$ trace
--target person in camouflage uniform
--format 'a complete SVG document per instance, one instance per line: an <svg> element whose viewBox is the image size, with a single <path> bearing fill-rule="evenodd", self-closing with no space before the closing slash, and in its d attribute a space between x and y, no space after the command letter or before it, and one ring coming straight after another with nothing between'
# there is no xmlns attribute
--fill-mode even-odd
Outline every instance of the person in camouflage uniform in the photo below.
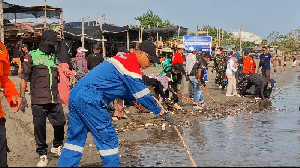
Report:
<svg viewBox="0 0 300 168"><path fill-rule="evenodd" d="M226 83L224 81L227 61L227 56L226 58L224 51L223 53L222 48L218 48L216 54L216 55L214 59L214 69L216 70L216 74L215 83L219 85L219 89L220 88L224 89L226 85Z"/></svg>

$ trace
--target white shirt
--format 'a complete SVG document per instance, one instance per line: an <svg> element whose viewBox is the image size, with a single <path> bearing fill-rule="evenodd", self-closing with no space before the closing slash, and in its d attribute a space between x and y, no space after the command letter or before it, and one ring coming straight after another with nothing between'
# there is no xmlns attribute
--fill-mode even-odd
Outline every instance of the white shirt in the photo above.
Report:
<svg viewBox="0 0 300 168"><path fill-rule="evenodd" d="M186 73L189 75L192 70L193 67L196 62L196 55L192 53L188 53L188 55L186 59Z"/></svg>
<svg viewBox="0 0 300 168"><path fill-rule="evenodd" d="M236 68L235 63L233 59L232 58L228 60L227 65L226 74L232 74L237 71L237 66Z"/></svg>

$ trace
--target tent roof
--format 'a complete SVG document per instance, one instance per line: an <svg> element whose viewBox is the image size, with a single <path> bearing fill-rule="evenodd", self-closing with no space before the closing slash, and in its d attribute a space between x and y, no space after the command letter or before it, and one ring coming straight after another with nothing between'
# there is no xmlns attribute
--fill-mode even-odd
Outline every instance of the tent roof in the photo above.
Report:
<svg viewBox="0 0 300 168"><path fill-rule="evenodd" d="M152 34L159 33L159 34L162 33L162 34L169 33L177 33L179 28L179 26L174 26L172 27L156 28L146 29L142 30L146 33L150 33ZM188 28L185 28L180 26L180 32L179 34L180 36L187 35Z"/></svg>
<svg viewBox="0 0 300 168"><path fill-rule="evenodd" d="M84 28L86 29L84 31L85 35L85 39L88 39L94 41L100 41L102 38L102 33L105 34L116 33L120 33L124 32L129 31L129 27L127 26L120 27L112 25L104 24L102 24L103 33L102 31L101 33L100 26L95 26L96 22L95 21L91 21L93 22L90 22L90 26L87 25L89 24L85 22ZM65 24L65 35L69 35L75 38L81 39L82 32L81 27L82 29L82 22L71 22Z"/></svg>
<svg viewBox="0 0 300 168"><path fill-rule="evenodd" d="M45 7L44 5L36 6L28 6L28 7L12 4L11 4L4 2L3 5L3 10L4 18L9 20L17 18L17 19L21 19L34 18L44 17L44 11ZM59 19L60 17L60 15L63 10L62 8L53 7L53 6L46 5L47 12L46 13L48 18L54 18Z"/></svg>

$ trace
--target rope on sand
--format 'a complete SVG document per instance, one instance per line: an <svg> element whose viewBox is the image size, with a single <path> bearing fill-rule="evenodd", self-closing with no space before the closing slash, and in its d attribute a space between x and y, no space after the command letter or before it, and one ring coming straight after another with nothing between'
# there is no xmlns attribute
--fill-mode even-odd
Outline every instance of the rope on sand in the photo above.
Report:
<svg viewBox="0 0 300 168"><path fill-rule="evenodd" d="M176 126L175 125L173 126L181 140L182 143L186 150L190 160L192 163L193 167L197 167L197 166L187 146L184 140L184 139ZM153 97L156 101L159 106L166 112L168 111L166 110L165 110L161 103L154 97Z"/></svg>

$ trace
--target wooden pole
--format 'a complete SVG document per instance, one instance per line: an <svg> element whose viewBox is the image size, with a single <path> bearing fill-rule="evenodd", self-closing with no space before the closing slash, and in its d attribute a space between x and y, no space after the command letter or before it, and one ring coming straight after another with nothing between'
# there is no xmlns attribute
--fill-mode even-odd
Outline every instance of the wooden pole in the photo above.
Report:
<svg viewBox="0 0 300 168"><path fill-rule="evenodd" d="M139 30L139 42L141 42L141 27Z"/></svg>
<svg viewBox="0 0 300 168"><path fill-rule="evenodd" d="M100 28L102 36L102 40L101 38L102 43L103 57L105 61L106 59L106 51L105 44L104 40L105 40L103 32L103 28L101 20L101 13L99 19Z"/></svg>
<svg viewBox="0 0 300 168"><path fill-rule="evenodd" d="M196 32L196 36L200 35L199 34L198 24L197 22Z"/></svg>
<svg viewBox="0 0 300 168"><path fill-rule="evenodd" d="M141 35L140 42L142 42L143 38L143 29L145 29L141 26L140 32L141 30L140 37Z"/></svg>
<svg viewBox="0 0 300 168"><path fill-rule="evenodd" d="M208 37L209 29L209 28L207 28L207 35Z"/></svg>
<svg viewBox="0 0 300 168"><path fill-rule="evenodd" d="M217 48L219 47L218 42L218 33L219 35L218 31L219 31L217 27L216 31L217 30L216 40L216 44Z"/></svg>
<svg viewBox="0 0 300 168"><path fill-rule="evenodd" d="M106 19L105 14L101 15L103 16L103 24L107 23L106 22Z"/></svg>
<svg viewBox="0 0 300 168"><path fill-rule="evenodd" d="M219 25L219 32L218 39L219 37L218 42L219 47L220 45L220 40L221 30Z"/></svg>
<svg viewBox="0 0 300 168"><path fill-rule="evenodd" d="M87 21L89 27L90 25L90 16L87 16Z"/></svg>
<svg viewBox="0 0 300 168"><path fill-rule="evenodd" d="M242 54L241 41L241 34L242 28L241 26L239 34L240 40L240 56Z"/></svg>
<svg viewBox="0 0 300 168"><path fill-rule="evenodd" d="M221 40L222 47L223 45L223 40L224 36L224 32L221 28L222 31Z"/></svg>
<svg viewBox="0 0 300 168"><path fill-rule="evenodd" d="M127 51L129 51L130 47L129 45L130 43L129 39L130 41L129 34L129 28L127 31Z"/></svg>
<svg viewBox="0 0 300 168"><path fill-rule="evenodd" d="M200 107L205 108L202 104L196 102L191 99L188 98L182 95L177 93L177 92L169 90L171 91L171 92L177 95L190 102Z"/></svg>
<svg viewBox="0 0 300 168"><path fill-rule="evenodd" d="M81 40L82 44L82 48L86 48L83 46L85 45L84 41L85 43L85 39L84 35L85 37L84 30L84 18L82 18L82 35Z"/></svg>
<svg viewBox="0 0 300 168"><path fill-rule="evenodd" d="M180 30L180 26L178 26L178 39L177 39L179 43L179 41Z"/></svg>
<svg viewBox="0 0 300 168"><path fill-rule="evenodd" d="M47 12L47 7L46 0L44 0L45 4L44 13L44 28L46 28L46 24L47 14L46 10Z"/></svg>
<svg viewBox="0 0 300 168"><path fill-rule="evenodd" d="M156 36L158 37L156 38L158 42L159 40L158 30ZM158 27L158 21L157 23L157 29Z"/></svg>
<svg viewBox="0 0 300 168"><path fill-rule="evenodd" d="M0 0L0 35L1 41L4 45L4 33L3 18L3 1L5 0Z"/></svg>
<svg viewBox="0 0 300 168"><path fill-rule="evenodd" d="M64 22L63 13L63 9L61 9L61 38L64 38L64 25L65 27Z"/></svg>
<svg viewBox="0 0 300 168"><path fill-rule="evenodd" d="M215 104L216 102L216 101L209 93L202 84L201 87L201 88L214 102Z"/></svg>

